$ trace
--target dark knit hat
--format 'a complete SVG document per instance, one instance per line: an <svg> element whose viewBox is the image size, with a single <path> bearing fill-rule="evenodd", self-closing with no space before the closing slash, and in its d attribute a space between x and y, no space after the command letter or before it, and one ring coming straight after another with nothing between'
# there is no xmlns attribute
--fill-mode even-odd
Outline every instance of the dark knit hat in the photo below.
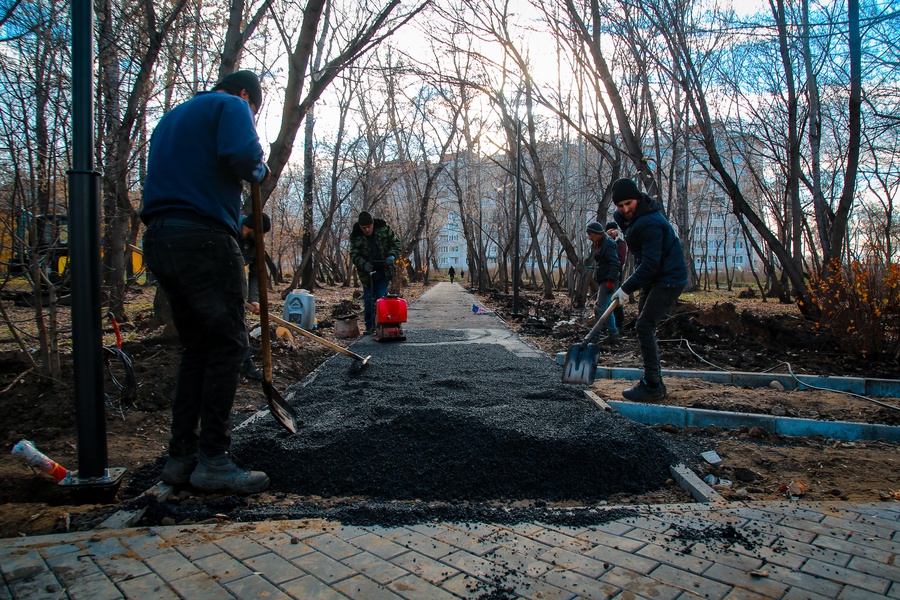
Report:
<svg viewBox="0 0 900 600"><path fill-rule="evenodd" d="M261 106L263 97L259 79L256 74L248 70L240 70L225 76L215 87L214 90L223 90L233 95L240 95L241 90L246 90L250 100L258 110Z"/></svg>
<svg viewBox="0 0 900 600"><path fill-rule="evenodd" d="M611 229L619 229L619 228L618 224L614 221L609 221L611 222L606 223L605 228L607 231Z"/></svg>
<svg viewBox="0 0 900 600"><path fill-rule="evenodd" d="M247 227L251 229L255 229L254 224L254 215L248 215L242 216L241 225ZM263 230L264 233L268 233L271 229L271 220L268 214L262 212Z"/></svg>
<svg viewBox="0 0 900 600"><path fill-rule="evenodd" d="M366 226L371 225L375 222L372 216L368 211L363 211L359 213L358 222L359 226Z"/></svg>
<svg viewBox="0 0 900 600"><path fill-rule="evenodd" d="M599 222L594 221L588 224L586 228L587 232L591 232L600 234L604 233L604 230Z"/></svg>
<svg viewBox="0 0 900 600"><path fill-rule="evenodd" d="M614 204L617 204L624 201L632 199L640 199L641 195L636 184L632 179L626 178L620 178L612 184L612 200Z"/></svg>

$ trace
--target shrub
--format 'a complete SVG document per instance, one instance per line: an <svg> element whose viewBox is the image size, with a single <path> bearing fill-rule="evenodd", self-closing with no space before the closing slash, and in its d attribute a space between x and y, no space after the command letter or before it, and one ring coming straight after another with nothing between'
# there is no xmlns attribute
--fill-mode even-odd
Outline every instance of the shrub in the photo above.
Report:
<svg viewBox="0 0 900 600"><path fill-rule="evenodd" d="M833 263L824 276L813 277L809 284L810 298L820 312L820 325L841 339L847 340L847 349L865 358L876 359L897 359L900 354L900 265L890 262L886 263L870 260L854 261L844 265Z"/></svg>

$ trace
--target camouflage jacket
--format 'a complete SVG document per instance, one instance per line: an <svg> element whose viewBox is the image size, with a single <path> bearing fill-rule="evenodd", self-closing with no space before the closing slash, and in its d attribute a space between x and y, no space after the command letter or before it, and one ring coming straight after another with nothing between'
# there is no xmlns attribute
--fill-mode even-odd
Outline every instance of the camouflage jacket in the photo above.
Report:
<svg viewBox="0 0 900 600"><path fill-rule="evenodd" d="M366 262L370 262L378 270L384 269L388 278L392 278L394 274L394 265L384 265L383 261L389 257L399 258L402 251L402 245L400 240L392 229L384 220L376 218L374 222L374 227L371 239L364 234L358 224L354 224L350 239L350 255L351 261L358 271L360 280L363 285L369 285L369 275L364 266Z"/></svg>

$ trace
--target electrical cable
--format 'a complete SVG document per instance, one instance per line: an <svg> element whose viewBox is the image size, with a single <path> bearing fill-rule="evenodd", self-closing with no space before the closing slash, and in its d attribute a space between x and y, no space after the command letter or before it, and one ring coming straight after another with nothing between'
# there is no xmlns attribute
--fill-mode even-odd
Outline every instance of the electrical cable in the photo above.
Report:
<svg viewBox="0 0 900 600"><path fill-rule="evenodd" d="M122 419L125 419L126 405L134 406L137 394L137 388L132 359L120 348L113 346L104 346L104 363L107 375L107 379L118 392L112 393L104 390L107 408L118 412Z"/></svg>
<svg viewBox="0 0 900 600"><path fill-rule="evenodd" d="M789 375L799 384L806 388L837 393L851 396L874 403L885 408L900 411L900 407L883 402L870 397L843 390L831 389L812 385L807 382L801 381L794 373L789 362L782 361L774 366L759 373L768 373L782 365L786 365ZM660 342L683 342L692 355L702 362L724 372L732 372L706 360L696 352L692 348L688 340L681 338L672 339L658 340Z"/></svg>

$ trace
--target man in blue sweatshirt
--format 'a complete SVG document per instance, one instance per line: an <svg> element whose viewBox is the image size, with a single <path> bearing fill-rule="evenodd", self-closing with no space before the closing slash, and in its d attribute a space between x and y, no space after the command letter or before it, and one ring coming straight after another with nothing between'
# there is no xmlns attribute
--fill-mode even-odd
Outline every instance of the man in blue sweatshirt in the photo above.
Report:
<svg viewBox="0 0 900 600"><path fill-rule="evenodd" d="M262 103L262 92L258 77L250 71L238 71L224 77L211 92L202 92L166 113L155 128L150 144L141 218L147 228L144 238L144 257L169 302L182 349L175 390L168 460L161 475L164 482L174 485L190 484L201 491L223 491L242 494L257 493L269 487L267 474L238 467L230 457L230 419L242 363L248 347L244 314L247 281L238 240L243 181L263 182L269 174L253 118Z"/></svg>
<svg viewBox="0 0 900 600"><path fill-rule="evenodd" d="M676 302L689 281L680 240L660 209L658 202L646 194L641 193L633 179L622 178L612 184L612 200L616 207L614 217L635 260L635 271L614 294L622 305L628 303L630 294L640 291L638 316L635 327L643 362L644 375L637 385L623 392L625 399L639 402L663 399L668 393L662 381L656 328Z"/></svg>

